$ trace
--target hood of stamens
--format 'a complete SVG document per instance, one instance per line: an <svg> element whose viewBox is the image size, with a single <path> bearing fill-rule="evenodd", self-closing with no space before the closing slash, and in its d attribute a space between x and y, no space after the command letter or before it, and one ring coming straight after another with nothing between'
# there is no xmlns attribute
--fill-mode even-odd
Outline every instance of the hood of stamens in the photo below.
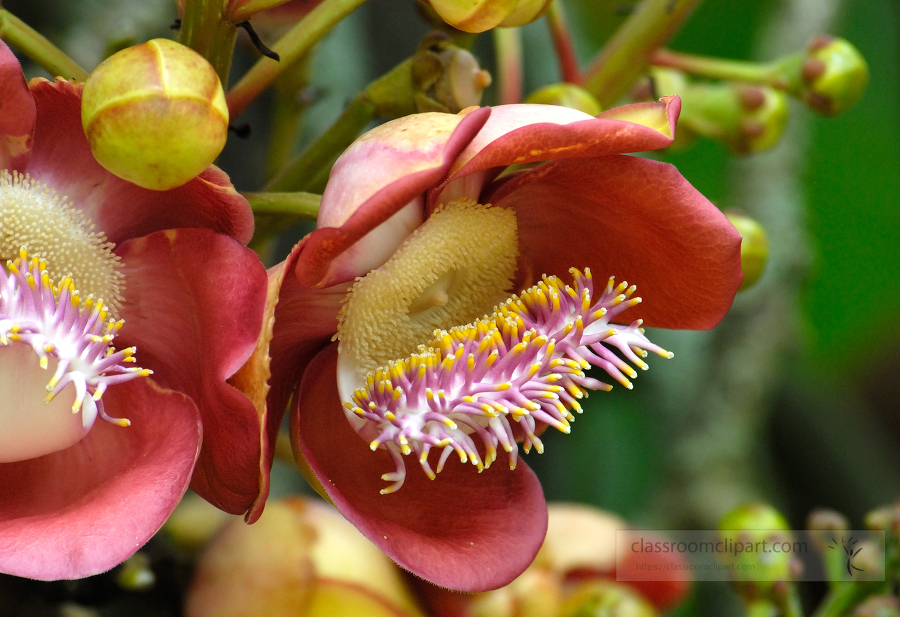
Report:
<svg viewBox="0 0 900 617"><path fill-rule="evenodd" d="M21 247L26 247L31 256L47 262L49 278L61 282L66 276L77 282L77 291L82 298L92 297L95 302L101 299L114 316L121 306L124 279L119 269L119 257L112 252L113 246L101 232L95 230L94 225L64 197L27 174L2 170L0 176L0 263L17 258Z"/></svg>
<svg viewBox="0 0 900 617"><path fill-rule="evenodd" d="M480 471L493 464L501 448L507 452L510 469L516 466L518 448L513 427L516 423L524 437L523 449L543 451L537 424L542 423L568 433L575 414L583 411L579 402L591 390L608 390L613 387L584 373L594 365L630 389L637 374L632 367L649 368L643 360L649 350L669 359L673 355L646 339L640 319L625 327L610 322L642 300L633 296L636 287L610 279L604 291L595 296L590 270L583 273L573 269L574 288L546 275L540 283L498 305L491 314L469 324L436 333L430 345L420 347L419 352L376 369L344 404L348 418L373 449L385 448L393 458L397 470L381 477L392 484L380 492L391 493L402 487L406 473L404 456L414 454L427 477L434 479L454 452L463 463L470 462ZM440 453L430 458L432 449Z"/></svg>
<svg viewBox="0 0 900 617"><path fill-rule="evenodd" d="M510 293L518 254L517 225L512 210L478 204L468 198L443 205L410 236L386 263L357 281L351 290L339 316L338 337L342 362L363 379L367 373L416 351L418 346L429 341L436 329L445 329L480 318Z"/></svg>
<svg viewBox="0 0 900 617"><path fill-rule="evenodd" d="M98 416L107 421L123 427L131 424L127 419L111 417L105 413L102 396L108 388L136 378L149 375L151 371L134 366L134 347L116 351L111 344L124 322L110 319L104 303L91 300L80 301L74 294L75 286L71 278L65 278L56 286L50 278L47 261L36 258L29 260L26 250L21 248L19 257L0 268L0 463L14 462L38 457L68 448L86 436Z"/></svg>

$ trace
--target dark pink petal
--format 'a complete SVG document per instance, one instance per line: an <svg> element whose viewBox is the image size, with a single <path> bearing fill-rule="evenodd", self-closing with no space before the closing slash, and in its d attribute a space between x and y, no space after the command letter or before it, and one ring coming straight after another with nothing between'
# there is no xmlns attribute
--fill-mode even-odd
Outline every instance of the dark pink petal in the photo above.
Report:
<svg viewBox="0 0 900 617"><path fill-rule="evenodd" d="M659 103L644 103L616 108L593 118L582 112L558 106L532 105L513 105L494 107L488 121L459 157L453 168L453 179L476 172L492 168L554 159L580 157L593 157L658 149L670 145L674 137L674 129L681 105L679 97L668 97Z"/></svg>
<svg viewBox="0 0 900 617"><path fill-rule="evenodd" d="M140 379L111 387L103 397L107 414L131 419L132 426L123 428L98 419L86 438L66 450L35 459L0 465L0 571L20 576L45 580L81 578L108 570L132 555L159 529L186 490L198 452L201 430L197 408L187 396L158 387L151 379Z"/></svg>
<svg viewBox="0 0 900 617"><path fill-rule="evenodd" d="M235 191L226 174L213 166L183 186L166 191L156 191L140 188L106 171L94 158L82 129L80 111L82 84L60 80L52 83L42 79L34 79L30 85L37 107L37 119L32 156L27 172L72 200L74 206L80 208L113 243L163 230L177 228L205 228L233 236L244 244L251 238L253 229L252 213L245 199Z"/></svg>
<svg viewBox="0 0 900 617"><path fill-rule="evenodd" d="M590 266L596 285L603 285L609 275L636 285L644 303L622 314L625 321L643 318L648 326L682 329L709 329L716 325L729 309L742 278L740 266L741 237L724 215L694 188L670 165L630 156L614 156L595 159L571 159L551 162L523 173L501 186L489 199L496 206L515 208L518 217L520 258L517 289L530 285L546 272L569 280L568 268Z"/></svg>
<svg viewBox="0 0 900 617"><path fill-rule="evenodd" d="M270 427L276 435L290 398L297 386L301 376L314 356L327 346L337 329L337 316L351 284L347 283L324 289L309 288L302 285L291 275L283 279L275 314L275 323L270 349L272 375L267 403L269 414L274 417ZM285 271L290 271L297 258L293 257L269 270L269 277L280 276ZM276 413L279 422L273 421Z"/></svg>
<svg viewBox="0 0 900 617"><path fill-rule="evenodd" d="M291 426L292 438L340 512L377 546L401 566L438 585L469 592L489 590L508 584L531 563L544 539L547 526L547 511L540 483L523 461L511 472L502 458L480 475L473 466L451 459L433 482L422 472L415 457L407 457L407 474L404 486L394 494L382 495L378 492L388 484L379 477L396 468L385 450L372 451L348 424L341 407L336 386L337 345L331 345L315 357L304 375Z"/></svg>
<svg viewBox="0 0 900 617"><path fill-rule="evenodd" d="M332 170L319 212L318 227L295 251L299 254L296 275L299 281L308 287L328 287L365 274L372 266L367 262L364 266L359 263L369 248L376 250L387 241L398 247L405 237L401 230L388 236L371 237L373 242L341 259L342 254L404 207L444 179L457 156L482 126L491 111L479 108L463 117L446 114L423 114L400 119L369 132L352 145L338 160Z"/></svg>
<svg viewBox="0 0 900 617"><path fill-rule="evenodd" d="M24 171L30 157L36 113L34 101L29 91L19 62L6 44L0 39L0 169Z"/></svg>
<svg viewBox="0 0 900 617"><path fill-rule="evenodd" d="M266 302L266 273L256 254L229 237L203 229L182 229L156 233L118 245L116 251L121 257L127 287L121 317L125 319L119 345L136 345L138 365L154 370L154 379L166 387L187 393L199 406L204 428L204 441L192 487L205 498L228 513L241 514L248 510L260 491L261 426L259 416L249 399L225 381L246 361L256 346Z"/></svg>

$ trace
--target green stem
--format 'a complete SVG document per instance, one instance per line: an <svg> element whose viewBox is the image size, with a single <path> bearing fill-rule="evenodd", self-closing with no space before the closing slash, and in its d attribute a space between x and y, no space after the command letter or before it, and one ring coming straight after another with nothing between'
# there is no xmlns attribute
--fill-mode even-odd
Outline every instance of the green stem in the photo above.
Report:
<svg viewBox="0 0 900 617"><path fill-rule="evenodd" d="M545 16L547 20L559 63L562 80L574 84L580 83L580 72L573 44L561 0L553 0L550 5Z"/></svg>
<svg viewBox="0 0 900 617"><path fill-rule="evenodd" d="M781 82L781 78L776 65L772 64L720 59L680 53L662 49L655 52L651 59L651 63L656 66L673 68L692 75L720 80L737 81L778 87Z"/></svg>
<svg viewBox="0 0 900 617"><path fill-rule="evenodd" d="M497 58L498 78L498 104L510 104L521 103L523 94L522 61L522 49L521 34L518 28L494 28L493 35Z"/></svg>
<svg viewBox="0 0 900 617"><path fill-rule="evenodd" d="M353 142L375 114L375 107L364 94L359 94L350 104L332 126L265 186L265 190L277 192L286 191L309 190L321 172L331 165L349 144Z"/></svg>
<svg viewBox="0 0 900 617"><path fill-rule="evenodd" d="M0 9L0 38L23 53L52 75L85 82L89 74L63 52L43 36L5 9Z"/></svg>
<svg viewBox="0 0 900 617"><path fill-rule="evenodd" d="M310 97L304 96L304 89L308 86L309 76L309 58L305 57L286 72L284 78L276 82L274 90L275 98L266 165L266 180L271 179L283 168L293 153L302 125L303 115L311 101Z"/></svg>
<svg viewBox="0 0 900 617"><path fill-rule="evenodd" d="M854 607L867 597L879 591L879 587L873 583L853 582L846 582L828 594L815 612L813 617L840 617L848 613Z"/></svg>
<svg viewBox="0 0 900 617"><path fill-rule="evenodd" d="M243 197L248 201L254 214L291 216L297 219L316 220L318 213L321 196L313 193L295 192L293 193L242 193Z"/></svg>
<svg viewBox="0 0 900 617"><path fill-rule="evenodd" d="M650 63L651 55L669 40L701 0L642 0L630 17L614 34L583 76L584 87L595 96L605 110L625 94Z"/></svg>
<svg viewBox="0 0 900 617"><path fill-rule="evenodd" d="M236 25L225 15L227 0L186 0L180 32L180 42L193 49L209 61L215 69L224 88L227 86L236 37Z"/></svg>
<svg viewBox="0 0 900 617"><path fill-rule="evenodd" d="M278 6L287 2L289 0L247 0L231 10L230 18L234 23L239 23L249 19L255 14Z"/></svg>
<svg viewBox="0 0 900 617"><path fill-rule="evenodd" d="M227 95L228 106L232 118L238 117L252 101L275 81L281 73L307 53L319 40L347 15L366 1L364 0L324 0L272 46L272 50L280 55L280 63L267 58L262 58L248 71Z"/></svg>

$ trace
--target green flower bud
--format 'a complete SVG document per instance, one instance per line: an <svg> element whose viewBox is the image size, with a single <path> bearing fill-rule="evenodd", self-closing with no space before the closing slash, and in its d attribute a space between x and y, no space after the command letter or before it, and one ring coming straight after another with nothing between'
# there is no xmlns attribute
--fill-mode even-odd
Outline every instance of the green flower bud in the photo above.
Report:
<svg viewBox="0 0 900 617"><path fill-rule="evenodd" d="M582 111L594 117L602 111L602 107L592 95L579 86L569 83L556 83L544 87L531 93L526 99L526 103L554 105L562 106Z"/></svg>
<svg viewBox="0 0 900 617"><path fill-rule="evenodd" d="M153 588L157 579L151 567L150 560L146 554L138 552L123 563L116 572L116 581L120 587L129 591L145 591Z"/></svg>
<svg viewBox="0 0 900 617"><path fill-rule="evenodd" d="M221 152L227 138L228 112L221 84L212 66L196 52L175 42L163 39L156 39L115 54L99 65L88 78L84 88L82 102L82 124L95 158L110 172L141 187L157 190L166 190L186 183L205 170Z"/></svg>
<svg viewBox="0 0 900 617"><path fill-rule="evenodd" d="M518 0L420 0L432 8L446 23L455 28L466 32L475 33L483 32L495 27L512 14L518 4Z"/></svg>
<svg viewBox="0 0 900 617"><path fill-rule="evenodd" d="M844 39L821 35L814 39L809 45L801 66L802 83L800 96L808 106L825 116L836 116L853 106L861 97L868 83L868 66L860 52L850 43Z"/></svg>
<svg viewBox="0 0 900 617"><path fill-rule="evenodd" d="M757 221L742 213L735 211L725 213L729 220L743 237L741 245L741 266L744 277L739 292L754 285L760 278L764 272L768 256L768 243L766 231Z"/></svg>
<svg viewBox="0 0 900 617"><path fill-rule="evenodd" d="M787 95L768 86L757 86L735 83L699 84L688 84L682 95L683 107L680 122L694 132L723 141L735 152L745 154L769 149L777 143L781 136L788 117Z"/></svg>
<svg viewBox="0 0 900 617"><path fill-rule="evenodd" d="M658 614L647 601L627 586L608 581L594 580L578 586L565 602L562 612L562 617L654 617Z"/></svg>
<svg viewBox="0 0 900 617"><path fill-rule="evenodd" d="M501 27L516 27L528 24L540 18L546 11L552 0L518 0L514 10L498 25Z"/></svg>
<svg viewBox="0 0 900 617"><path fill-rule="evenodd" d="M790 550L784 550L785 544L793 546L793 538L787 522L780 512L768 504L758 503L736 508L724 516L719 525L719 535L729 548L723 556L723 562L736 566L733 575L733 586L745 600L780 598L787 594L787 585L794 579L800 564Z"/></svg>

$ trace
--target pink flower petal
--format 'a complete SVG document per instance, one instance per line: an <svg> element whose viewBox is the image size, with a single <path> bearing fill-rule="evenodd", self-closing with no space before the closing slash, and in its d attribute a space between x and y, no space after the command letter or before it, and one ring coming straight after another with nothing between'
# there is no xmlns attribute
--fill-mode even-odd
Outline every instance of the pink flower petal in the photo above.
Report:
<svg viewBox="0 0 900 617"><path fill-rule="evenodd" d="M270 380L271 386L267 400L268 414L273 415L272 429L276 434L291 396L296 388L303 373L312 358L328 345L337 329L337 316L351 284L346 283L323 289L304 287L292 276L287 276L283 280L275 313L275 324L270 349L272 375ZM279 270L290 271L296 262L296 254L270 270L270 277L278 275ZM277 425L273 417L276 412L278 420Z"/></svg>
<svg viewBox="0 0 900 617"><path fill-rule="evenodd" d="M454 165L452 179L487 169L546 160L577 157L593 157L658 149L670 145L674 136L674 126L680 112L681 103L679 97L668 97L659 103L645 103L620 107L593 118L585 113L563 107L543 105L511 105L495 107L485 125L461 154Z"/></svg>
<svg viewBox="0 0 900 617"><path fill-rule="evenodd" d="M201 430L197 408L187 396L158 387L151 378L137 380L111 387L103 398L108 414L131 419L132 425L123 429L99 419L87 437L67 450L23 462L0 465L0 571L20 576L47 580L79 578L106 571L132 555L160 528L187 488L199 446Z"/></svg>
<svg viewBox="0 0 900 617"><path fill-rule="evenodd" d="M366 443L352 430L341 409L336 383L337 345L331 345L316 356L305 373L290 429L304 457L341 513L377 546L401 566L438 585L469 592L493 589L509 583L530 564L542 543L547 527L547 511L540 483L523 461L511 472L502 458L480 475L473 466L451 459L433 482L427 479L414 457L406 457L408 469L404 487L390 495L378 494L388 484L379 477L395 468L387 451L371 451Z"/></svg>
<svg viewBox="0 0 900 617"><path fill-rule="evenodd" d="M0 40L0 169L24 171L30 157L36 114L34 102L28 90L20 64L8 46Z"/></svg>
<svg viewBox="0 0 900 617"><path fill-rule="evenodd" d="M37 108L37 119L32 156L27 172L68 198L79 208L115 243L167 229L180 228L207 228L236 238L244 244L252 237L253 221L252 213L245 199L234 190L226 174L213 166L185 185L168 191L156 191L140 188L106 171L94 158L82 129L80 107L82 84L60 80L52 83L42 79L34 79L30 85Z"/></svg>
<svg viewBox="0 0 900 617"><path fill-rule="evenodd" d="M446 114L423 114L401 118L369 132L354 143L338 160L332 170L319 212L318 227L295 251L299 253L296 275L299 281L308 287L328 287L365 274L372 266L358 264L359 257L387 242L398 246L408 234L404 225L398 225L397 230L388 236L375 233L367 241L364 237L430 188L442 181L459 153L483 125L490 111L486 109L478 109L463 117ZM363 246L345 258L340 257L349 247L363 240Z"/></svg>
<svg viewBox="0 0 900 617"><path fill-rule="evenodd" d="M115 249L122 259L127 291L121 315L126 321L120 335L121 346L136 345L138 365L154 370L154 378L164 386L187 393L199 406L204 428L204 442L191 488L225 511L237 514L247 512L260 490L261 423L257 412L248 398L225 382L243 364L255 349L266 301L266 273L256 254L231 238L205 229L181 229L160 232L121 244Z"/></svg>
<svg viewBox="0 0 900 617"><path fill-rule="evenodd" d="M489 199L496 206L514 208L518 216L520 256L517 289L527 287L546 273L569 279L568 268L589 266L598 285L611 275L637 285L637 293L645 301L622 316L627 321L643 317L647 326L681 329L710 329L727 313L742 278L740 266L740 236L723 214L684 179L673 166L636 157L612 156L595 159L572 159L550 162L521 174L501 186Z"/></svg>

